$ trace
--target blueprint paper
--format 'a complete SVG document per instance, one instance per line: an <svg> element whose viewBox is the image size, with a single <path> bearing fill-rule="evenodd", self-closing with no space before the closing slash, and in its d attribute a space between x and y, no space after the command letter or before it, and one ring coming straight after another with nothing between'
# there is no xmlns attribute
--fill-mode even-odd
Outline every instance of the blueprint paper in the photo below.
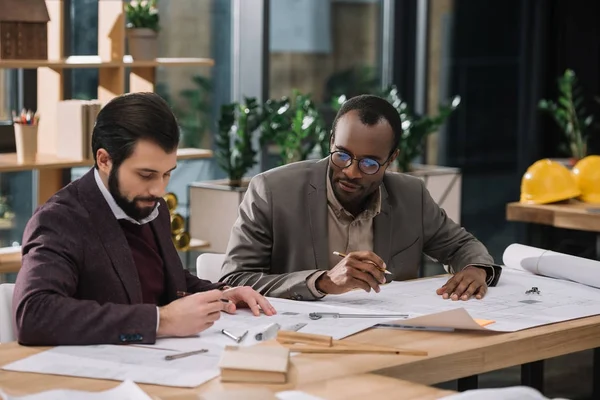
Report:
<svg viewBox="0 0 600 400"><path fill-rule="evenodd" d="M404 325L411 325L506 332L512 332L553 323L600 314L600 291L594 288L570 282L539 276L523 271L505 269L497 286L489 288L485 297L481 300L455 301L444 299L436 294L436 290L448 281L447 277L399 282L395 282L382 286L380 293L355 291L336 296L328 296L323 300L324 304L358 308L363 311L407 313L415 316L398 322ZM473 319L495 320L493 324L482 327ZM526 294L533 287L537 287L541 294Z"/></svg>
<svg viewBox="0 0 600 400"><path fill-rule="evenodd" d="M154 345L104 345L82 346L58 346L4 366L5 370L116 380L129 380L139 383L143 383L182 387L195 387L217 377L220 373L218 363L225 346L237 344L220 331L224 328L237 336L249 331L244 340L236 345L245 346L256 344L255 335L271 324L278 323L283 329L303 321L307 324L300 332L327 335L336 339L340 339L366 329L378 323L389 322L390 318L344 319L331 319L311 320L308 315L312 312L334 312L343 313L354 312L355 309L337 306L332 307L314 302L303 302L280 299L269 299L277 311L277 315L269 317L264 315L254 317L249 309L238 309L235 315L222 313L220 319L210 328L195 336L183 338L159 338ZM163 359L167 355L195 350L208 349L207 353L199 354L170 361Z"/></svg>
<svg viewBox="0 0 600 400"><path fill-rule="evenodd" d="M503 262L508 268L524 270L534 274L559 279L571 281L597 288L600 288L600 262L593 260L574 256L534 247L517 244L511 244L505 251L503 255Z"/></svg>

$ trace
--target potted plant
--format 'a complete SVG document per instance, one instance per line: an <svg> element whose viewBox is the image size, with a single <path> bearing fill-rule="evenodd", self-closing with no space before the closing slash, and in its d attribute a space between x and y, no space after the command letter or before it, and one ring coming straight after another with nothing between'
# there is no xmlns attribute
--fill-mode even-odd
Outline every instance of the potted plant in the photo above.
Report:
<svg viewBox="0 0 600 400"><path fill-rule="evenodd" d="M187 88L180 91L176 99L172 97L166 84L162 83L157 84L155 90L171 107L173 112L177 118L181 131L181 136L180 147L187 148L202 148L205 135L209 128L210 119L212 83L210 78L199 75L194 75L191 79L195 87Z"/></svg>
<svg viewBox="0 0 600 400"><path fill-rule="evenodd" d="M286 164L307 159L310 154L323 136L327 134L320 113L309 95L303 94L294 89L292 99L285 97L278 100L270 99L263 106L264 118L261 128L261 147L276 145L279 151L280 164Z"/></svg>
<svg viewBox="0 0 600 400"><path fill-rule="evenodd" d="M189 229L191 237L199 237L206 238L209 243L208 251L223 253L226 249L231 229L237 217L239 205L243 198L249 180L243 178L247 173L257 162L256 158L257 152L253 142L253 138L263 121L264 115L259 104L255 98L246 98L244 104L234 103L222 106L220 119L218 123L218 130L215 136L215 158L218 164L227 173L227 178L222 180L191 183L189 190L190 220Z"/></svg>
<svg viewBox="0 0 600 400"><path fill-rule="evenodd" d="M144 0L140 1L132 0L125 5L125 9L127 21L127 34L129 53L134 60L153 60L157 58L158 48L159 15L155 0Z"/></svg>
<svg viewBox="0 0 600 400"><path fill-rule="evenodd" d="M573 70L567 69L562 76L558 78L558 82L559 96L557 102L551 100L541 99L537 107L552 116L562 131L568 143L568 146L562 145L561 150L570 156L570 160L566 163L571 167L579 160L583 158L587 155L587 147L590 128L594 120L593 115L588 114L584 105L584 100L578 82L576 75Z"/></svg>

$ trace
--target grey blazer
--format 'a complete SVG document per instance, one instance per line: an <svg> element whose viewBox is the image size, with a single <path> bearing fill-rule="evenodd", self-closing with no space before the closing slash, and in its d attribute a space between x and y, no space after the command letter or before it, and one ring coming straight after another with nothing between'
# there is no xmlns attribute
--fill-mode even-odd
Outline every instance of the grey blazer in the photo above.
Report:
<svg viewBox="0 0 600 400"><path fill-rule="evenodd" d="M307 286L307 278L318 270L328 270L328 240L328 227L326 189L328 159L293 163L264 172L253 177L239 209L239 215L233 227L220 279L230 285L249 285L264 295L301 300L315 299ZM383 180L381 213L375 217L373 225L373 249L384 261L394 280L417 279L423 253L449 266L453 273L470 264L493 264L493 259L483 245L464 229L452 221L434 201L420 179L409 175L387 172Z"/></svg>

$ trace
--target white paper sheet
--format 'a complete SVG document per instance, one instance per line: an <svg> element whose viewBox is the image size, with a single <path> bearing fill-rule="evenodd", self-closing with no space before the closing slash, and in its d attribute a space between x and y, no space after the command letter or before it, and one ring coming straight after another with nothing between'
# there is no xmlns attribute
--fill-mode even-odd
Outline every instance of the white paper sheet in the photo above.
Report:
<svg viewBox="0 0 600 400"><path fill-rule="evenodd" d="M510 332L562 321L600 314L600 290L567 281L563 281L535 275L522 271L505 269L497 287L489 288L486 296L481 300L455 301L443 299L434 292L447 281L447 277L390 283L382 287L381 293L355 291L337 296L328 296L322 301L326 304L354 307L363 311L407 313L417 316L397 322L404 325L411 325ZM472 319L495 320L493 324L482 327ZM540 294L525 294L533 287L539 287Z"/></svg>
<svg viewBox="0 0 600 400"><path fill-rule="evenodd" d="M303 322L307 324L300 332L328 335L340 339L366 329L380 322L389 322L390 318L346 319L331 319L311 320L308 315L312 312L337 312L342 313L355 312L352 308L332 307L314 302L303 302L280 299L269 299L279 313L270 317L263 315L256 317L247 309L240 309L233 315L222 313L220 319L210 328L193 337L181 338L159 338L154 345L135 345L59 346L4 366L6 370L84 377L100 379L125 380L129 379L135 382L170 386L195 387L219 375L218 362L225 346L238 344L221 332L223 328L237 336L248 330L246 337L239 345L244 346L256 344L255 335L274 322L285 328L292 325ZM209 349L207 353L182 358L171 361L164 360L165 355L204 349Z"/></svg>
<svg viewBox="0 0 600 400"><path fill-rule="evenodd" d="M511 387L494 389L481 389L471 390L443 397L439 400L479 400L483 399L488 400L551 400L533 388L522 386ZM553 400L569 400L562 398L556 398Z"/></svg>
<svg viewBox="0 0 600 400"><path fill-rule="evenodd" d="M319 397L314 396L301 391L297 391L296 390L292 391L284 391L276 393L275 397L279 400L324 400Z"/></svg>
<svg viewBox="0 0 600 400"><path fill-rule="evenodd" d="M91 392L75 390L61 389L50 390L33 394L20 396L12 396L7 394L0 390L0 399L5 400L63 400L67 399L88 400L153 400L144 391L131 381L125 381L112 389L99 392Z"/></svg>
<svg viewBox="0 0 600 400"><path fill-rule="evenodd" d="M503 262L508 268L524 270L534 274L565 280L571 281L597 288L600 288L600 262L593 260L574 256L534 247L517 244L512 244L506 248L503 257Z"/></svg>
<svg viewBox="0 0 600 400"><path fill-rule="evenodd" d="M202 347L210 349L208 353L196 355L170 361L164 359L165 355L174 354L173 351L143 348L134 346L97 345L91 346L59 346L17 361L2 367L6 370L82 377L99 379L120 380L130 380L135 382L168 386L187 387L195 387L219 375L218 363L222 351L221 347L203 343Z"/></svg>
<svg viewBox="0 0 600 400"><path fill-rule="evenodd" d="M317 320L311 320L308 315L312 312L323 312L356 313L355 309L337 305L333 307L315 302L302 302L283 299L269 298L270 303L276 308L277 314L273 316L260 315L256 317L247 309L238 309L235 315L222 314L220 319L210 328L193 337L183 338L162 338L157 340L155 344L147 347L154 347L170 349L181 351L190 351L198 348L203 343L211 343L218 346L237 345L232 339L224 335L220 330L225 329L236 336L241 336L247 329L248 333L239 346L246 346L256 344L255 335L273 323L277 323L284 329L298 323L306 323L305 327L301 328L298 332L327 335L337 339L341 339L369 328L380 322L390 322L389 318L336 319L328 318Z"/></svg>

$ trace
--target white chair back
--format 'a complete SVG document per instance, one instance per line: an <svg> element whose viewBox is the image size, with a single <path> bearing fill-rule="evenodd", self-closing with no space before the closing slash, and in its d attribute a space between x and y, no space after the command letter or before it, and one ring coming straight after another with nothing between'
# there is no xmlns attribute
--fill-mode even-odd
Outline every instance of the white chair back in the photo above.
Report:
<svg viewBox="0 0 600 400"><path fill-rule="evenodd" d="M225 254L215 253L203 253L197 258L196 269L197 274L198 278L204 279L213 282L217 282L221 274L221 268L223 263L225 259Z"/></svg>
<svg viewBox="0 0 600 400"><path fill-rule="evenodd" d="M9 283L0 284L0 343L4 343L14 341L15 339L14 329L12 315L12 301L14 289L14 284Z"/></svg>

